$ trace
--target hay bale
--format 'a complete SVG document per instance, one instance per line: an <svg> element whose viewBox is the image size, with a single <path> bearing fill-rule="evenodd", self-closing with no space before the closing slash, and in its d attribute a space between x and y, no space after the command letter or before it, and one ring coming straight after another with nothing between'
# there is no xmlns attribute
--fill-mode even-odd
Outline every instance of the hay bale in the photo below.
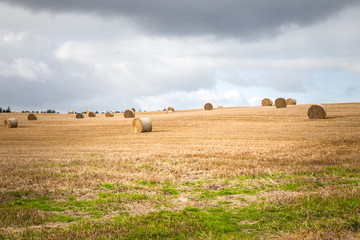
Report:
<svg viewBox="0 0 360 240"><path fill-rule="evenodd" d="M272 100L268 98L264 98L262 101L262 106L273 106L273 101Z"/></svg>
<svg viewBox="0 0 360 240"><path fill-rule="evenodd" d="M5 127L8 128L16 128L18 127L18 123L17 119L13 118L9 118L5 120L4 123Z"/></svg>
<svg viewBox="0 0 360 240"><path fill-rule="evenodd" d="M213 105L211 103L207 103L204 105L204 109L207 110L213 110Z"/></svg>
<svg viewBox="0 0 360 240"><path fill-rule="evenodd" d="M126 110L124 113L124 117L127 118L134 118L135 116L135 112L132 110Z"/></svg>
<svg viewBox="0 0 360 240"><path fill-rule="evenodd" d="M169 111L174 112L175 111L173 107L169 107L168 106L167 111L171 112Z"/></svg>
<svg viewBox="0 0 360 240"><path fill-rule="evenodd" d="M135 108L131 108L131 110L135 113L136 112Z"/></svg>
<svg viewBox="0 0 360 240"><path fill-rule="evenodd" d="M90 117L96 117L96 114L94 112L90 111L88 113L89 118Z"/></svg>
<svg viewBox="0 0 360 240"><path fill-rule="evenodd" d="M277 98L275 101L275 106L278 108L286 108L287 104L286 106L286 100L283 98Z"/></svg>
<svg viewBox="0 0 360 240"><path fill-rule="evenodd" d="M148 118L134 118L132 122L132 131L133 133L150 132L152 131L152 123L150 119Z"/></svg>
<svg viewBox="0 0 360 240"><path fill-rule="evenodd" d="M30 113L27 118L29 120L37 120L37 116L35 114L31 113Z"/></svg>
<svg viewBox="0 0 360 240"><path fill-rule="evenodd" d="M74 110L70 110L69 109L68 114L74 114Z"/></svg>
<svg viewBox="0 0 360 240"><path fill-rule="evenodd" d="M84 116L82 113L77 113L76 116L77 119L81 119L85 117Z"/></svg>
<svg viewBox="0 0 360 240"><path fill-rule="evenodd" d="M313 104L315 105L311 105L308 110L308 115L309 119L322 119L326 118L327 113L326 109L323 105L319 104Z"/></svg>
<svg viewBox="0 0 360 240"><path fill-rule="evenodd" d="M114 113L108 111L107 113L106 111L105 117L114 117Z"/></svg>
<svg viewBox="0 0 360 240"><path fill-rule="evenodd" d="M223 106L220 106L219 104L218 109L223 109Z"/></svg>
<svg viewBox="0 0 360 240"><path fill-rule="evenodd" d="M293 98L289 98L286 100L286 104L289 105L296 105L296 100Z"/></svg>

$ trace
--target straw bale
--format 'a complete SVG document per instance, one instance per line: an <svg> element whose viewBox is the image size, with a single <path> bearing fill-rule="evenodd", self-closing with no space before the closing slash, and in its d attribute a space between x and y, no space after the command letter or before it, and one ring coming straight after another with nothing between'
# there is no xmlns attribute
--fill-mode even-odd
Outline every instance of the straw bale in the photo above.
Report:
<svg viewBox="0 0 360 240"><path fill-rule="evenodd" d="M174 112L175 111L173 107L168 107L167 111L171 111Z"/></svg>
<svg viewBox="0 0 360 240"><path fill-rule="evenodd" d="M74 114L74 110L70 110L69 109L68 114Z"/></svg>
<svg viewBox="0 0 360 240"><path fill-rule="evenodd" d="M275 106L278 108L286 108L287 104L286 106L286 100L283 98L277 98L275 101Z"/></svg>
<svg viewBox="0 0 360 240"><path fill-rule="evenodd" d="M313 104L315 105L311 105L308 110L308 115L309 119L322 119L326 118L327 112L326 108L323 105L319 104Z"/></svg>
<svg viewBox="0 0 360 240"><path fill-rule="evenodd" d="M90 117L96 117L96 114L94 112L90 111L88 113L89 118Z"/></svg>
<svg viewBox="0 0 360 240"><path fill-rule="evenodd" d="M37 116L35 114L31 113L30 113L27 118L29 120L37 120Z"/></svg>
<svg viewBox="0 0 360 240"><path fill-rule="evenodd" d="M296 105L296 100L293 98L289 98L286 100L286 104L289 105Z"/></svg>
<svg viewBox="0 0 360 240"><path fill-rule="evenodd" d="M204 105L204 109L207 110L213 110L213 105L211 103L207 103Z"/></svg>
<svg viewBox="0 0 360 240"><path fill-rule="evenodd" d="M273 106L273 101L272 100L268 98L264 98L262 101L262 106Z"/></svg>
<svg viewBox="0 0 360 240"><path fill-rule="evenodd" d="M148 118L134 118L132 122L132 131L133 133L150 132L152 131L152 123L150 119Z"/></svg>
<svg viewBox="0 0 360 240"><path fill-rule="evenodd" d="M18 123L17 119L13 118L9 118L5 120L4 123L5 127L8 128L16 128L18 127Z"/></svg>
<svg viewBox="0 0 360 240"><path fill-rule="evenodd" d="M124 117L127 118L134 118L135 116L135 112L134 111L129 109L130 110L126 110L124 113Z"/></svg>
<svg viewBox="0 0 360 240"><path fill-rule="evenodd" d="M105 117L114 117L114 113L112 112L108 112L110 111L106 112Z"/></svg>
<svg viewBox="0 0 360 240"><path fill-rule="evenodd" d="M84 116L82 113L77 113L76 116L77 119L81 119L85 117Z"/></svg>

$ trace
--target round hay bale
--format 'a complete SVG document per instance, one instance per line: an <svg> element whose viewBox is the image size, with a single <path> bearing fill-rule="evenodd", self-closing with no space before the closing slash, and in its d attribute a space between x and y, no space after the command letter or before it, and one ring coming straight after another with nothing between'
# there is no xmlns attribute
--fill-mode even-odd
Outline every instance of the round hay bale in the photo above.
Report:
<svg viewBox="0 0 360 240"><path fill-rule="evenodd" d="M136 110L135 108L131 108L131 109L135 114Z"/></svg>
<svg viewBox="0 0 360 240"><path fill-rule="evenodd" d="M167 111L171 112L169 111L174 112L175 111L173 107L169 107L168 106Z"/></svg>
<svg viewBox="0 0 360 240"><path fill-rule="evenodd" d="M17 119L13 118L9 118L5 120L4 123L5 127L8 128L16 128L18 127L18 123Z"/></svg>
<svg viewBox="0 0 360 240"><path fill-rule="evenodd" d="M108 111L107 113L106 111L105 117L114 117L114 113Z"/></svg>
<svg viewBox="0 0 360 240"><path fill-rule="evenodd" d="M134 118L132 122L132 131L133 133L150 132L152 131L152 123L150 119L148 118Z"/></svg>
<svg viewBox="0 0 360 240"><path fill-rule="evenodd" d="M74 114L74 110L70 110L69 109L68 114Z"/></svg>
<svg viewBox="0 0 360 240"><path fill-rule="evenodd" d="M272 100L268 98L264 98L262 101L262 106L273 106L273 101Z"/></svg>
<svg viewBox="0 0 360 240"><path fill-rule="evenodd" d="M286 100L286 104L289 105L296 105L296 100L293 98L289 98Z"/></svg>
<svg viewBox="0 0 360 240"><path fill-rule="evenodd" d="M223 109L223 106L220 106L219 104L218 109Z"/></svg>
<svg viewBox="0 0 360 240"><path fill-rule="evenodd" d="M275 106L278 108L286 108L286 100L283 98L277 98L275 101Z"/></svg>
<svg viewBox="0 0 360 240"><path fill-rule="evenodd" d="M309 119L322 119L326 118L327 112L325 107L320 104L314 104L309 107L308 111L307 115L308 114Z"/></svg>
<svg viewBox="0 0 360 240"><path fill-rule="evenodd" d="M76 116L77 119L81 119L85 117L84 116L82 113L77 113Z"/></svg>
<svg viewBox="0 0 360 240"><path fill-rule="evenodd" d="M96 117L96 114L94 112L90 111L88 113L89 118L90 117Z"/></svg>
<svg viewBox="0 0 360 240"><path fill-rule="evenodd" d="M127 118L134 118L135 116L135 112L132 110L126 110L124 113L124 117Z"/></svg>
<svg viewBox="0 0 360 240"><path fill-rule="evenodd" d="M204 109L207 110L213 110L213 105L211 103L207 103L204 105Z"/></svg>
<svg viewBox="0 0 360 240"><path fill-rule="evenodd" d="M29 120L37 120L37 116L35 114L31 113L30 113L27 118Z"/></svg>

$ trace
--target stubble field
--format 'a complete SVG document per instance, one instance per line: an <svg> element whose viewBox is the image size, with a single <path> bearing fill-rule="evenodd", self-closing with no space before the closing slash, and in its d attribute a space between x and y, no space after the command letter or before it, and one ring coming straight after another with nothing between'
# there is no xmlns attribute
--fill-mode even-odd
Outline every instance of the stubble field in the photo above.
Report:
<svg viewBox="0 0 360 240"><path fill-rule="evenodd" d="M1 124L7 117L17 117L20 126L14 129L0 128L0 239L110 239L269 239L360 239L360 103L325 104L328 114L327 119L309 120L306 114L309 105L289 106L283 109L272 107L251 107L215 109L211 111L198 110L178 111L168 115L164 111L136 113L136 117L149 117L153 124L153 132L137 134L131 133L131 119L126 119L119 112L112 119L100 114L93 118L76 119L74 114L37 114L39 120L27 121L27 114L13 113L0 115Z"/></svg>

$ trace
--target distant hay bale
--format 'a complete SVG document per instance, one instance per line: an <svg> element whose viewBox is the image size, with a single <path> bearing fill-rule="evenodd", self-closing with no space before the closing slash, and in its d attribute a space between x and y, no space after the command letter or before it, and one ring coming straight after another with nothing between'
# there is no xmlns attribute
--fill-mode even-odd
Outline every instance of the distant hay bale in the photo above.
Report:
<svg viewBox="0 0 360 240"><path fill-rule="evenodd" d="M77 119L81 119L85 117L84 116L82 113L77 113L76 116Z"/></svg>
<svg viewBox="0 0 360 240"><path fill-rule="evenodd" d="M211 103L207 103L204 105L204 109L207 110L213 110L213 105Z"/></svg>
<svg viewBox="0 0 360 240"><path fill-rule="evenodd" d="M8 128L16 128L18 127L18 123L17 119L13 118L9 118L5 120L4 123L5 127Z"/></svg>
<svg viewBox="0 0 360 240"><path fill-rule="evenodd" d="M106 111L105 117L114 117L114 113L108 111L107 113Z"/></svg>
<svg viewBox="0 0 360 240"><path fill-rule="evenodd" d="M323 105L319 104L313 104L315 105L311 105L308 110L308 115L309 119L322 119L326 118L327 113L326 109Z"/></svg>
<svg viewBox="0 0 360 240"><path fill-rule="evenodd" d="M275 106L278 108L286 108L286 100L283 98L277 98L275 101Z"/></svg>
<svg viewBox="0 0 360 240"><path fill-rule="evenodd" d="M152 131L152 123L150 119L148 118L134 118L132 122L132 131L133 133L150 132Z"/></svg>
<svg viewBox="0 0 360 240"><path fill-rule="evenodd" d="M218 109L223 109L223 106L220 106L219 104Z"/></svg>
<svg viewBox="0 0 360 240"><path fill-rule="evenodd" d="M135 112L132 110L126 110L124 113L124 117L127 118L134 118L135 116Z"/></svg>
<svg viewBox="0 0 360 240"><path fill-rule="evenodd" d="M273 101L272 100L268 98L264 98L262 101L262 106L273 106Z"/></svg>
<svg viewBox="0 0 360 240"><path fill-rule="evenodd" d="M89 112L91 112L91 110L87 110L86 113L88 116Z"/></svg>
<svg viewBox="0 0 360 240"><path fill-rule="evenodd" d="M174 112L175 111L173 107L169 107L168 106L167 111L171 112L169 111Z"/></svg>
<svg viewBox="0 0 360 240"><path fill-rule="evenodd" d="M27 118L29 120L37 120L37 116L35 114L31 113L30 113Z"/></svg>
<svg viewBox="0 0 360 240"><path fill-rule="evenodd" d="M135 114L136 110L135 108L131 108L131 109Z"/></svg>
<svg viewBox="0 0 360 240"><path fill-rule="evenodd" d="M70 110L69 109L68 114L74 114L74 110Z"/></svg>
<svg viewBox="0 0 360 240"><path fill-rule="evenodd" d="M286 104L289 105L296 105L296 100L293 98L289 98L286 100Z"/></svg>
<svg viewBox="0 0 360 240"><path fill-rule="evenodd" d="M96 114L94 112L90 111L88 113L89 118L90 117L96 117Z"/></svg>

